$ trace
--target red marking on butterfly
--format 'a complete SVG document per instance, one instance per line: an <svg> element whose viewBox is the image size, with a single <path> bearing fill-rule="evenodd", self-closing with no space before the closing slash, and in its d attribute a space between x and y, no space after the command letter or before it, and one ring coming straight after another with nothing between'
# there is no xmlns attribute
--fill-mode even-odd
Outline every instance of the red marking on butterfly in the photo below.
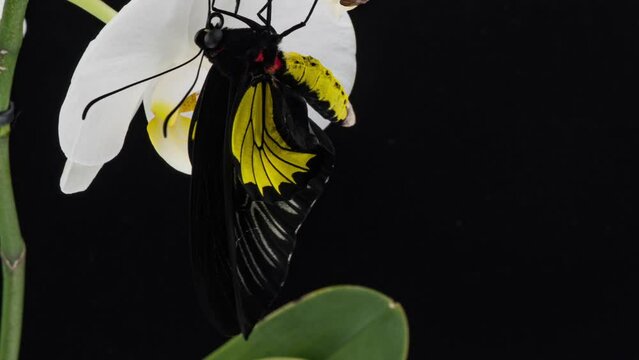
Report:
<svg viewBox="0 0 639 360"><path fill-rule="evenodd" d="M273 64L268 66L265 66L265 71L269 74L273 74L277 72L282 66L282 60L278 57L280 56L276 56ZM263 51L260 51L255 60L256 63L261 63L265 61L265 57Z"/></svg>
<svg viewBox="0 0 639 360"><path fill-rule="evenodd" d="M266 72L270 74L273 74L279 70L282 66L282 62L278 55L276 57L274 63L274 64L265 68Z"/></svg>

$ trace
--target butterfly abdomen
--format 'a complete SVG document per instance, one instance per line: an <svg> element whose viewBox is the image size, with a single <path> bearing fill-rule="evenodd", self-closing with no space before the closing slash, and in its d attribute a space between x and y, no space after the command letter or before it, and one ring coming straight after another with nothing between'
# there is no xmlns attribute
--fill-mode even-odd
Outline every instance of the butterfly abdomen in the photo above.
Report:
<svg viewBox="0 0 639 360"><path fill-rule="evenodd" d="M343 121L347 118L349 101L345 89L329 69L323 66L320 61L310 56L304 56L300 54L292 52L287 52L283 54L285 65L280 72L279 77L280 79L303 97L317 112L325 118L333 122L339 122Z"/></svg>

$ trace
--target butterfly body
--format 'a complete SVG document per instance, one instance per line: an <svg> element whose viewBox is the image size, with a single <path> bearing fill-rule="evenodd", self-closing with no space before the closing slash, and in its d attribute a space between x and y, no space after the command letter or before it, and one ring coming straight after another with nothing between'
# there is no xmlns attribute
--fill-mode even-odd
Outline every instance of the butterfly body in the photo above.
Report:
<svg viewBox="0 0 639 360"><path fill-rule="evenodd" d="M247 30L222 28L223 18L219 13L212 13L207 28L200 30L195 41L212 64L194 112L189 138L189 150L192 166L191 203L191 245L195 280L201 304L220 333L231 336L241 332L248 337L256 322L264 316L284 284L299 229L323 191L334 165L334 148L325 133L308 118L307 102L332 121L345 120L347 111L347 99L342 88L329 71L319 64L309 65L308 76L300 75L300 65L304 66L299 54L280 52L279 45L282 38L269 25L261 26L253 23ZM336 86L327 97L324 83ZM214 17L220 20L217 26L209 25ZM318 76L309 68L320 66Z"/></svg>

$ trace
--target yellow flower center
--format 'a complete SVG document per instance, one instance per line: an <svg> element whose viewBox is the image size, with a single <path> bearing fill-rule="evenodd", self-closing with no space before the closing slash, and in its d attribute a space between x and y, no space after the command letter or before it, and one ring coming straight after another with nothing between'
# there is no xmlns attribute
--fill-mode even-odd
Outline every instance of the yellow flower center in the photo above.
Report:
<svg viewBox="0 0 639 360"><path fill-rule="evenodd" d="M188 136L192 114L195 109L199 93L191 93L174 114L168 119L167 136L165 137L163 132L163 128L166 118L175 105L167 102L159 101L152 103L151 109L154 115L153 119L147 124L147 130L150 140L158 154L172 166L177 169L186 173L190 172L190 164L188 158Z"/></svg>

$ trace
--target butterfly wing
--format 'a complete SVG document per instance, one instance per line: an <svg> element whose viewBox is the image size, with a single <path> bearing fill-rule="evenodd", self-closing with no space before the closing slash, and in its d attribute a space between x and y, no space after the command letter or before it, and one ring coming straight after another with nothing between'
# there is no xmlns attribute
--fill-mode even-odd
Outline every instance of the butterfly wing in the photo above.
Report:
<svg viewBox="0 0 639 360"><path fill-rule="evenodd" d="M228 212L232 211L224 201L224 185L222 176L224 172L223 149L225 126L229 105L229 95L232 89L228 79L212 68L208 75L194 111L189 138L189 150L192 166L190 224L191 229L190 236L194 279L199 300L207 316L220 333L229 336L235 335L240 331L237 320L237 310L234 286L233 263L228 239L230 234L225 221Z"/></svg>
<svg viewBox="0 0 639 360"><path fill-rule="evenodd" d="M308 120L306 103L287 89L277 89L267 81L248 88L239 104L234 121L231 143L236 164L235 168L233 200L235 209L234 230L236 237L236 269L238 277L237 295L238 319L244 335L248 336L255 323L264 316L285 282L291 257L296 244L296 235L303 222L322 193L333 167L334 151L331 142L321 129Z"/></svg>
<svg viewBox="0 0 639 360"><path fill-rule="evenodd" d="M247 89L239 102L233 123L231 138L232 153L238 168L240 181L253 198L271 202L289 199L322 171L322 166L326 161L325 153L308 147L303 135L294 132L300 127L288 118L294 116L283 92L269 81L265 80L254 84ZM309 125L303 124L301 128L305 130ZM306 118L299 120L308 123Z"/></svg>
<svg viewBox="0 0 639 360"><path fill-rule="evenodd" d="M190 155L192 163L191 224L191 238L194 275L200 299L210 319L222 334L233 335L241 331L247 337L256 323L266 314L285 281L296 240L297 232L323 190L333 166L333 148L327 136L308 119L305 102L292 91L278 88L266 80L244 88L232 116L228 116L230 94L234 94L234 87L213 69L208 77L194 113L191 129Z"/></svg>

